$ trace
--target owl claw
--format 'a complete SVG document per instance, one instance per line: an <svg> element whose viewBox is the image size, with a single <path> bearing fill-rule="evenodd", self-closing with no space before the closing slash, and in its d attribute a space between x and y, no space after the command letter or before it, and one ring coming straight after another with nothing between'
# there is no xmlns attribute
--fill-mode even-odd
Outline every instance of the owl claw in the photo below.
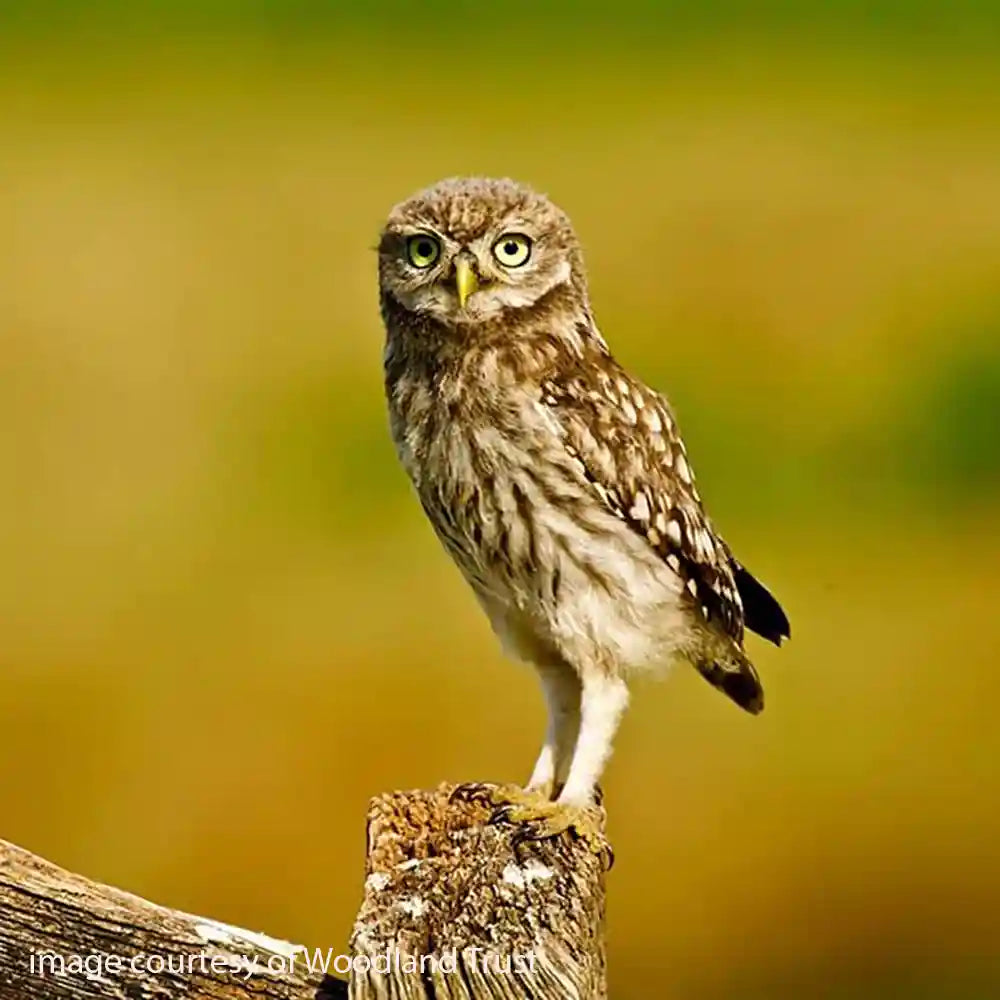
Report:
<svg viewBox="0 0 1000 1000"><path fill-rule="evenodd" d="M508 823L517 826L511 837L512 847L517 855L525 844L555 838L567 833L582 841L591 853L601 858L606 870L610 870L614 860L613 851L603 833L603 815L599 806L581 807L550 801L543 793L524 789L516 786L480 786L462 792L462 797L472 795L478 800L494 806L487 823L492 824Z"/></svg>
<svg viewBox="0 0 1000 1000"><path fill-rule="evenodd" d="M496 790L496 786L478 782L466 782L455 786L449 796L449 803L462 802L476 802L486 805L492 804L492 796Z"/></svg>
<svg viewBox="0 0 1000 1000"><path fill-rule="evenodd" d="M476 802L493 808L487 820L488 825L511 824L517 827L511 838L512 849L520 856L520 849L526 844L554 838L566 833L582 841L591 853L601 858L606 870L610 870L614 862L614 853L603 832L603 814L599 805L584 807L569 805L550 800L543 791L526 789L513 785L498 786L482 783L471 782L455 786L449 797L450 801Z"/></svg>
<svg viewBox="0 0 1000 1000"><path fill-rule="evenodd" d="M567 832L583 843L591 853L600 858L606 870L610 870L614 862L614 853L603 832L603 823L600 811L594 807L580 807L556 803L546 803L547 809L535 810L513 806L504 810L504 820L518 824L518 829L512 834L512 845L516 851L522 844L556 838Z"/></svg>

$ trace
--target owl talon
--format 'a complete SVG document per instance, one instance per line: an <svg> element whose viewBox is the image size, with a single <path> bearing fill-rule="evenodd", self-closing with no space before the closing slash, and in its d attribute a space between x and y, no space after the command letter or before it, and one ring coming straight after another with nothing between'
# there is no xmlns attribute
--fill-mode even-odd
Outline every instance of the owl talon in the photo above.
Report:
<svg viewBox="0 0 1000 1000"><path fill-rule="evenodd" d="M449 803L464 802L476 802L487 805L492 804L492 796L495 790L495 786L478 782L467 782L455 786L449 796Z"/></svg>
<svg viewBox="0 0 1000 1000"><path fill-rule="evenodd" d="M520 824L512 836L512 843L516 848L526 843L556 838L564 834L569 834L584 844L591 853L601 858L606 870L610 870L614 862L614 853L603 832L602 814L594 807L582 808L550 802L550 808L543 812L514 808L508 809L505 818L510 822Z"/></svg>
<svg viewBox="0 0 1000 1000"><path fill-rule="evenodd" d="M614 862L614 854L603 832L603 812L599 806L579 807L548 800L542 793L530 791L514 786L491 788L490 800L495 806L488 820L489 824L509 823L517 827L511 837L512 848L520 857L520 849L526 844L555 838L567 832L584 843L590 852L601 858L606 870L610 870Z"/></svg>
<svg viewBox="0 0 1000 1000"><path fill-rule="evenodd" d="M495 825L509 821L509 812L511 807L508 805L495 806L487 822L488 825Z"/></svg>

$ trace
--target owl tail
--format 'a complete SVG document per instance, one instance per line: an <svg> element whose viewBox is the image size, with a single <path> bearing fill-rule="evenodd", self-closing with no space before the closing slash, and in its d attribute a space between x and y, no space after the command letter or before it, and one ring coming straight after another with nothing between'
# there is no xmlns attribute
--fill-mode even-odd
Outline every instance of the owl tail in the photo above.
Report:
<svg viewBox="0 0 1000 1000"><path fill-rule="evenodd" d="M733 644L730 648L719 654L712 660L703 660L696 663L697 669L712 685L720 690L745 710L753 714L761 713L764 705L764 693L761 683L754 667L744 653Z"/></svg>

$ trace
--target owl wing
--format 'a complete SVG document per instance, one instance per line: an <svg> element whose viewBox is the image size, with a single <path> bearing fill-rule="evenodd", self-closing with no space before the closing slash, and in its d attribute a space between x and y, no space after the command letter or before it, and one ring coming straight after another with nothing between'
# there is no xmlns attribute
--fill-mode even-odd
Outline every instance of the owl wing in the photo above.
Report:
<svg viewBox="0 0 1000 1000"><path fill-rule="evenodd" d="M787 620L770 594L734 560L725 542L717 536L702 506L675 419L666 400L622 369L606 354L596 361L542 383L542 402L556 418L568 453L609 509L646 540L682 580L693 602L705 620L718 626L738 643L742 643L745 623L754 629L756 621L747 619L738 574L749 579L755 615L769 599L783 620L784 628L769 622L769 631L787 634Z"/></svg>

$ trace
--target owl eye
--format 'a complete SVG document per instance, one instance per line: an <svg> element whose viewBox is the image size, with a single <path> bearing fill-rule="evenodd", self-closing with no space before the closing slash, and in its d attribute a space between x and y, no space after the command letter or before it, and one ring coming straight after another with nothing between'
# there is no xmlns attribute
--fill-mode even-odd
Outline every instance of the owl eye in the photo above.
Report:
<svg viewBox="0 0 1000 1000"><path fill-rule="evenodd" d="M431 267L437 260L440 255L440 243L435 237L425 234L419 234L410 237L406 244L408 260L413 266L421 269Z"/></svg>
<svg viewBox="0 0 1000 1000"><path fill-rule="evenodd" d="M517 233L505 233L493 245L493 253L498 262L508 268L523 266L530 258L532 243L531 239L525 235Z"/></svg>

